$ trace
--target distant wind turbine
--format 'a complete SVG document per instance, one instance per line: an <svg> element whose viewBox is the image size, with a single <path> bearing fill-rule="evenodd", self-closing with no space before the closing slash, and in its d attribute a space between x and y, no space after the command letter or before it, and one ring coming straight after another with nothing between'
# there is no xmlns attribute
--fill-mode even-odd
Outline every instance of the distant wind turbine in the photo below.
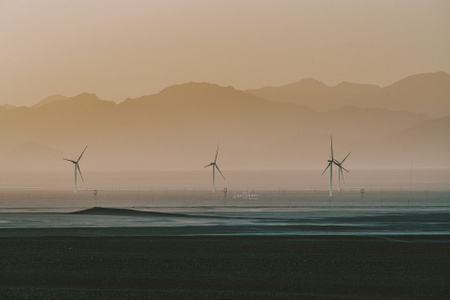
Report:
<svg viewBox="0 0 450 300"><path fill-rule="evenodd" d="M213 184L212 192L215 192L215 169L217 169L221 176L225 179L216 162L217 162L218 153L219 149L219 143L217 147L217 148L214 162L212 162L209 164L203 167L206 167L204 168L212 166Z"/></svg>
<svg viewBox="0 0 450 300"><path fill-rule="evenodd" d="M334 158L333 151L332 137L330 135L331 147L331 156L329 161L328 159L328 164L327 166L321 175L322 175L326 172L329 167L330 169L330 183L329 192L330 198L332 195L332 168L333 164L336 164L336 162Z"/></svg>
<svg viewBox="0 0 450 300"><path fill-rule="evenodd" d="M78 192L77 191L77 172L79 172L81 178L84 184L84 180L82 175L81 170L79 166L79 162L84 153L88 146L87 145L79 157L78 160L74 161L75 160L63 159L65 160L73 163L75 168L74 188L74 193Z"/></svg>
<svg viewBox="0 0 450 300"><path fill-rule="evenodd" d="M351 153L352 152L348 153L346 157L340 162L335 159L334 158L334 162L338 167L338 192L342 191L341 190L340 184L341 178L341 173L342 175L342 181L344 184L344 175L343 170L344 170L349 173L349 171L342 166L342 165L347 158Z"/></svg>

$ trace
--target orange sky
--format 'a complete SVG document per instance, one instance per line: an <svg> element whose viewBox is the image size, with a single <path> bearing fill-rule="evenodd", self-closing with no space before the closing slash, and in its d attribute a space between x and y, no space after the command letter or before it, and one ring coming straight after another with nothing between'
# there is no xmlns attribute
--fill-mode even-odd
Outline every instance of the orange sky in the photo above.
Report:
<svg viewBox="0 0 450 300"><path fill-rule="evenodd" d="M280 85L312 77L331 85L346 81L386 85L412 74L440 71L450 72L450 1L380 1L286 1L266 1L262 0L240 1L182 1L154 0L150 1L68 0L0 0L0 104L30 105L52 94L75 95L82 92L95 93L101 98L119 102L127 98L154 93L172 84L193 81L207 81L240 89L255 88L267 85Z"/></svg>

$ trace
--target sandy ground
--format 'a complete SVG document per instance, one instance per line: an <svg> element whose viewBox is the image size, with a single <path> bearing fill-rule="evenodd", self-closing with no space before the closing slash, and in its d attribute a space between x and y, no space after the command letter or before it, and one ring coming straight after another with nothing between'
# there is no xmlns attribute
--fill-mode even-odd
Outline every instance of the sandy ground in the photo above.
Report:
<svg viewBox="0 0 450 300"><path fill-rule="evenodd" d="M0 298L43 299L127 299L131 298L180 299L346 299L448 299L450 295L450 236L407 236L391 238L385 237L317 236L277 237L269 236L252 236L140 237L54 237L0 237Z"/></svg>

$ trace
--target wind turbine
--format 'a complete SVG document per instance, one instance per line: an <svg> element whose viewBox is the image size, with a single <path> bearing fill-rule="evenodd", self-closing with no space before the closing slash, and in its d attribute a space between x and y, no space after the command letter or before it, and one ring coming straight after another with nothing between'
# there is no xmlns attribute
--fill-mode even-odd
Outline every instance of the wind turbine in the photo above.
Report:
<svg viewBox="0 0 450 300"><path fill-rule="evenodd" d="M77 171L78 171L83 182L84 184L84 180L82 175L81 170L79 166L79 162L84 153L88 146L87 145L79 157L77 161L66 159L64 157L64 160L71 162L74 164L75 170L74 193L78 192L77 191Z"/></svg>
<svg viewBox="0 0 450 300"><path fill-rule="evenodd" d="M218 171L223 178L224 179L225 179L222 173L216 163L217 161L218 154L219 148L219 143L217 147L217 148L214 162L213 162L203 167L205 168L211 166L212 166L213 184L212 192L215 192L215 169L217 168Z"/></svg>
<svg viewBox="0 0 450 300"><path fill-rule="evenodd" d="M338 191L339 193L341 189L340 187L341 173L342 175L342 180L344 184L344 175L343 170L344 170L349 173L349 171L342 166L342 165L347 158L351 153L352 152L348 153L346 157L340 162L335 159L334 158L334 162L338 167Z"/></svg>
<svg viewBox="0 0 450 300"><path fill-rule="evenodd" d="M327 166L321 175L322 175L326 172L329 167L330 169L330 185L329 192L330 198L332 195L332 168L333 164L336 164L336 162L334 158L333 153L332 137L330 135L331 147L331 156L329 161L328 159L328 164Z"/></svg>

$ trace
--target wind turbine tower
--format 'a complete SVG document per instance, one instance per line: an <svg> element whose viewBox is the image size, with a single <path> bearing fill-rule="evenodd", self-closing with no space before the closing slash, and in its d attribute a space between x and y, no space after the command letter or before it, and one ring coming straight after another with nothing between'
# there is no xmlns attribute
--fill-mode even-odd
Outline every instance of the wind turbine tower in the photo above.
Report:
<svg viewBox="0 0 450 300"><path fill-rule="evenodd" d="M73 163L74 165L75 170L74 185L74 193L78 192L77 191L77 172L79 173L81 178L84 184L84 181L79 164L79 162L84 153L88 146L87 145L79 157L76 161L67 159L63 159L65 160Z"/></svg>
<svg viewBox="0 0 450 300"><path fill-rule="evenodd" d="M322 175L326 172L329 167L330 169L330 183L329 192L330 198L332 195L332 168L333 164L336 164L333 153L333 149L332 138L330 135L331 147L331 156L329 160L327 161L328 163L327 167L325 169L321 175Z"/></svg>
<svg viewBox="0 0 450 300"><path fill-rule="evenodd" d="M212 170L213 182L212 192L215 192L215 169L217 169L221 176L225 179L216 162L217 162L218 153L219 149L219 144L218 144L214 161L209 164L203 167L206 167L204 168L212 166Z"/></svg>

